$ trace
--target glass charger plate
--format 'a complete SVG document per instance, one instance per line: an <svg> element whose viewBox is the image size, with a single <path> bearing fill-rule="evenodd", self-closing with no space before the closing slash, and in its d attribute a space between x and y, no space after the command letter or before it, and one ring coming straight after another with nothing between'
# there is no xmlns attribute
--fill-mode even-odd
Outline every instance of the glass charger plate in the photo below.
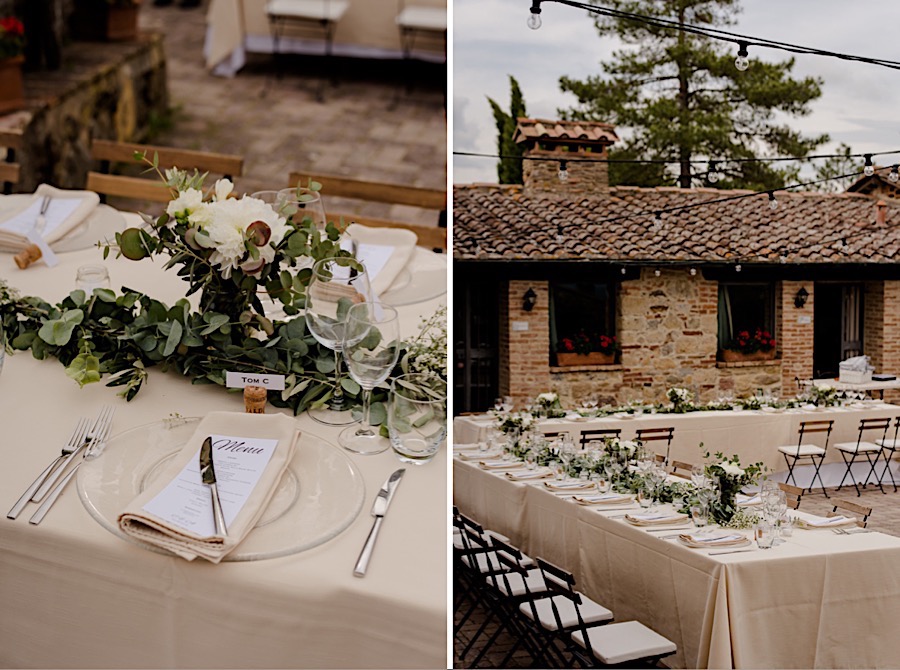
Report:
<svg viewBox="0 0 900 670"><path fill-rule="evenodd" d="M114 241L116 232L122 232L126 226L126 221L122 214L115 209L105 204L100 204L85 220L85 221L66 236L50 245L55 252L62 253L84 250L93 246L99 241L109 240ZM20 207L35 196L31 194L14 194L3 197L0 203L0 212Z"/></svg>
<svg viewBox="0 0 900 670"><path fill-rule="evenodd" d="M402 306L427 301L445 294L447 289L447 255L435 253L417 246L410 264L401 271L388 289L380 297L382 301L394 306Z"/></svg>
<svg viewBox="0 0 900 670"><path fill-rule="evenodd" d="M365 496L364 480L356 465L341 450L318 436L304 432L299 442L293 459L267 509L256 526L224 561L260 560L298 553L324 543L345 530L359 515ZM91 516L103 527L119 537L159 553L169 553L122 534L117 523L117 516L135 497L156 481L165 466L194 433L199 417L159 421L130 429L111 438L101 456L83 463L77 474L77 487L80 499Z"/></svg>

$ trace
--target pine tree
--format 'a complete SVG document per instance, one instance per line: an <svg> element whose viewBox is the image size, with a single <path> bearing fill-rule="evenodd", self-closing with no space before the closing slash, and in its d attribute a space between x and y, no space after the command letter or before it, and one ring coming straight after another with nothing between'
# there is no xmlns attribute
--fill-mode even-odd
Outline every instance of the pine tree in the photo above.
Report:
<svg viewBox="0 0 900 670"><path fill-rule="evenodd" d="M499 154L506 157L501 158L497 166L499 184L523 184L522 167L522 161L519 157L523 154L523 149L512 140L515 132L518 118L527 116L525 104L518 82L513 76L509 76L510 82L510 112L506 113L492 98L487 99L493 111L498 133L497 145Z"/></svg>
<svg viewBox="0 0 900 670"><path fill-rule="evenodd" d="M659 27L631 20L599 16L594 21L601 36L616 35L627 47L614 53L611 61L600 64L603 74L579 81L565 76L560 79L561 90L575 94L579 105L559 112L564 118L594 120L615 124L623 141L610 152L610 158L629 157L677 162L677 168L643 165L610 164L610 182L647 186L676 184L686 187L706 184L707 165L691 165L691 160L719 160L719 187L729 188L772 189L797 179L800 167L795 163L735 163L728 160L775 156L804 156L830 140L827 135L806 137L779 121L780 116L803 116L809 113L809 103L821 96L821 80L815 78L791 79L794 59L773 63L751 58L750 68L741 72L734 65L736 50L732 44L670 28ZM734 15L739 11L738 0L605 0L604 6L621 11L674 21L684 25L725 29L734 23Z"/></svg>

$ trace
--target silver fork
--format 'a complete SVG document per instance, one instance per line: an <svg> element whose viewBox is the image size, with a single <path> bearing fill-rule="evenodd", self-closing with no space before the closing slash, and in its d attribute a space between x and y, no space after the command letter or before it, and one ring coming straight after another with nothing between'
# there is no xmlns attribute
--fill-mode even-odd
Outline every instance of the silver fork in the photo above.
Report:
<svg viewBox="0 0 900 670"><path fill-rule="evenodd" d="M61 476L66 466L77 457L78 453L83 449L87 448L103 428L108 425L112 418L113 410L112 406L104 406L100 412L78 447L70 454L66 458L62 465L46 479L32 499L35 502L40 502Z"/></svg>
<svg viewBox="0 0 900 670"><path fill-rule="evenodd" d="M16 519L19 514L29 501L33 500L38 490L46 479L61 462L64 458L76 450L83 441L90 423L86 417L81 417L73 432L66 443L62 448L60 455L55 458L32 483L6 515L8 519Z"/></svg>
<svg viewBox="0 0 900 670"><path fill-rule="evenodd" d="M29 520L30 524L39 524L82 464L88 459L102 451L101 445L105 445L110 429L113 410L108 407L100 415L105 417L105 421L86 441L82 459L76 463L51 492Z"/></svg>

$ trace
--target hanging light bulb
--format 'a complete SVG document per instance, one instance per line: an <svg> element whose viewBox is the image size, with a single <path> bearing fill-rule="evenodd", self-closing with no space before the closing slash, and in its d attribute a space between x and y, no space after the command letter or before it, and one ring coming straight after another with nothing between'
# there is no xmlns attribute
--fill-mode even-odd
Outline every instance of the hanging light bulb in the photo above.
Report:
<svg viewBox="0 0 900 670"><path fill-rule="evenodd" d="M738 274L739 273L742 271L742 266L739 262L737 265L736 263L735 270Z"/></svg>
<svg viewBox="0 0 900 670"><path fill-rule="evenodd" d="M654 275L655 277L659 277L661 276L661 272L660 269L655 269L654 271Z"/></svg>
<svg viewBox="0 0 900 670"><path fill-rule="evenodd" d="M864 168L864 174L867 176L872 176L875 171L873 163L871 154L865 154L864 157L865 161Z"/></svg>
<svg viewBox="0 0 900 670"><path fill-rule="evenodd" d="M527 24L530 29L534 30L538 30L542 25L540 0L532 0L532 6L530 10L530 16L528 17Z"/></svg>
<svg viewBox="0 0 900 670"><path fill-rule="evenodd" d="M662 217L661 212L656 212L654 217L654 221L652 227L653 231L657 231L661 228L662 222Z"/></svg>
<svg viewBox="0 0 900 670"><path fill-rule="evenodd" d="M787 262L787 258L783 253L781 256L780 254L779 260L781 264L786 264Z"/></svg>
<svg viewBox="0 0 900 670"><path fill-rule="evenodd" d="M719 181L719 176L717 172L717 161L710 161L708 167L707 180L711 183L715 183Z"/></svg>
<svg viewBox="0 0 900 670"><path fill-rule="evenodd" d="M773 191L768 192L769 204L769 208L773 210L777 209L778 205L777 200Z"/></svg>
<svg viewBox="0 0 900 670"><path fill-rule="evenodd" d="M898 172L898 165L893 165L888 176L889 181L893 183L897 183L900 179L900 172Z"/></svg>
<svg viewBox="0 0 900 670"><path fill-rule="evenodd" d="M558 178L561 183L566 183L569 178L567 167L567 161L563 160L559 162Z"/></svg>
<svg viewBox="0 0 900 670"><path fill-rule="evenodd" d="M743 42L739 42L739 47L738 54L735 60L735 67L740 71L745 71L749 68L750 62L749 63L747 43Z"/></svg>
<svg viewBox="0 0 900 670"><path fill-rule="evenodd" d="M692 276L696 276L697 272L696 268L692 268L694 267L690 268L690 275Z"/></svg>
<svg viewBox="0 0 900 670"><path fill-rule="evenodd" d="M623 276L626 275L626 268L623 266L621 269L621 273Z"/></svg>
<svg viewBox="0 0 900 670"><path fill-rule="evenodd" d="M556 241L558 245L562 245L564 242L564 238L562 229L561 225L557 225Z"/></svg>

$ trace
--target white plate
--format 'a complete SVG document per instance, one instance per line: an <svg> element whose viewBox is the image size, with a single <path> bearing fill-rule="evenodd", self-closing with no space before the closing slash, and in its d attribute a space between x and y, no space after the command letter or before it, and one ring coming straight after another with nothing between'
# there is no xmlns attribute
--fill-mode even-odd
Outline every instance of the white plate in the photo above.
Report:
<svg viewBox="0 0 900 670"><path fill-rule="evenodd" d="M359 515L365 496L364 481L357 467L343 451L317 436L304 432L297 446L294 456L267 509L256 526L236 549L223 560L230 561L250 561L295 554L327 542L347 528ZM102 526L117 536L158 553L168 553L163 550L140 542L122 533L117 524L118 514L157 478L168 460L176 454L192 435L200 418L161 421L130 429L111 438L101 456L94 460L85 461L78 472L77 485L80 499L91 516Z"/></svg>
<svg viewBox="0 0 900 670"><path fill-rule="evenodd" d="M435 253L421 247L417 247L408 266L402 270L389 288L380 297L382 301L394 306L402 306L427 301L445 294L447 290L447 255Z"/></svg>
<svg viewBox="0 0 900 670"><path fill-rule="evenodd" d="M50 245L55 252L62 253L78 251L92 247L99 241L114 241L115 233L124 230L126 226L126 221L123 215L115 209L105 204L100 204L85 220L81 225L77 227L67 235ZM34 194L15 194L2 197L0 201L0 209L5 210L23 206L25 202L34 198ZM5 251L13 253L10 249Z"/></svg>

